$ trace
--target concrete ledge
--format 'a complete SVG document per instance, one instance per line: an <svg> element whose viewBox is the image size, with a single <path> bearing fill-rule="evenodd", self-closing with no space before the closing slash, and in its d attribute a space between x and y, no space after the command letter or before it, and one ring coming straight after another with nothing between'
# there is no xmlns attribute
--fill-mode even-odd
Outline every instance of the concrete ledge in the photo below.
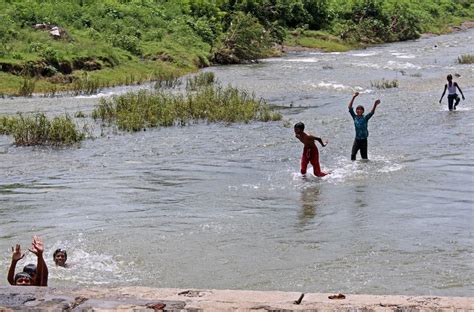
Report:
<svg viewBox="0 0 474 312"><path fill-rule="evenodd" d="M65 289L36 287L0 287L0 311L131 311L278 311L349 311L353 312L386 311L406 312L425 311L474 311L474 297L403 296L345 295L345 299L329 299L330 294L311 293L305 294L298 305L297 301L301 298L302 293L292 292L260 291L221 290L159 289L140 287L106 288L69 288Z"/></svg>

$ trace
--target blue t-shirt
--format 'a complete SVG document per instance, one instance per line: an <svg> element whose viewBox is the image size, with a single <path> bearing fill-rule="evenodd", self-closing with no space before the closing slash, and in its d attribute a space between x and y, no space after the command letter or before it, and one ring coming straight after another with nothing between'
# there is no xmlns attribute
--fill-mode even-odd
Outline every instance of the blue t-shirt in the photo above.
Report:
<svg viewBox="0 0 474 312"><path fill-rule="evenodd" d="M373 115L372 111L371 113L370 111L367 115L357 116L354 111L352 107L348 109L354 121L354 123L356 134L356 139L367 139L369 135L368 128L368 121Z"/></svg>

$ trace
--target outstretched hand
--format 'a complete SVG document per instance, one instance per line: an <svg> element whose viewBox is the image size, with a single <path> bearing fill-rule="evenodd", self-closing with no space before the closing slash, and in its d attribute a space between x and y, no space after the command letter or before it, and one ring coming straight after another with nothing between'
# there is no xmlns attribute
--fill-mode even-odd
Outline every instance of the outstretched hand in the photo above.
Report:
<svg viewBox="0 0 474 312"><path fill-rule="evenodd" d="M324 147L328 144L328 140L326 140L321 143L323 143L322 146Z"/></svg>
<svg viewBox="0 0 474 312"><path fill-rule="evenodd" d="M44 250L44 245L41 239L37 236L33 236L33 239L31 248L29 250L37 256L42 255Z"/></svg>
<svg viewBox="0 0 474 312"><path fill-rule="evenodd" d="M375 105L379 105L381 103L380 99L377 99L374 104Z"/></svg>
<svg viewBox="0 0 474 312"><path fill-rule="evenodd" d="M12 261L18 261L22 259L25 255L25 254L21 252L21 248L19 244L15 244L17 245L14 248L12 245Z"/></svg>
<svg viewBox="0 0 474 312"><path fill-rule="evenodd" d="M353 95L353 97L357 97L359 94L359 92L355 92Z"/></svg>

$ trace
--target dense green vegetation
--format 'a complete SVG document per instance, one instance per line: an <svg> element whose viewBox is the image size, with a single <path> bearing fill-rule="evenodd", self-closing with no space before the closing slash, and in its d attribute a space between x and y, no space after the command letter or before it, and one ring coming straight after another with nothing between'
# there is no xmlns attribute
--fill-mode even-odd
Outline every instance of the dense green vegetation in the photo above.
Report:
<svg viewBox="0 0 474 312"><path fill-rule="evenodd" d="M70 145L81 141L85 138L85 134L79 130L69 115L57 116L51 119L42 113L25 115L19 114L12 116L0 116L0 134L13 135L16 146L45 145L57 146L64 145Z"/></svg>
<svg viewBox="0 0 474 312"><path fill-rule="evenodd" d="M443 32L451 25L474 19L474 4L468 0L428 0L422 1L400 0L100 0L0 0L0 94L20 94L27 95L36 92L53 94L65 90L74 90L79 93L94 92L103 87L176 77L212 63L236 63L249 61L275 53L275 44L289 43L321 48L328 50L343 50L365 44L413 39L423 32Z"/></svg>
<svg viewBox="0 0 474 312"><path fill-rule="evenodd" d="M117 96L108 99L102 98L92 114L93 119L99 119L108 124L116 124L120 130L133 131L139 131L146 128L171 126L178 125L182 126L199 121L232 123L239 122L249 122L253 120L262 121L275 121L281 119L281 114L272 110L263 99L258 99L255 95L231 86L223 87L219 84L214 84L214 77L212 73L203 73L187 81L185 93L168 92L168 90L159 89L155 92L144 91Z"/></svg>

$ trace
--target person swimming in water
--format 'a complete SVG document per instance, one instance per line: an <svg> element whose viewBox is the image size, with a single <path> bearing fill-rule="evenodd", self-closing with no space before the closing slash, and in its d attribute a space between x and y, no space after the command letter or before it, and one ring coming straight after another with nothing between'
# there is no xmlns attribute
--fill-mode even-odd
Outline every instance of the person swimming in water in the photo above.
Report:
<svg viewBox="0 0 474 312"><path fill-rule="evenodd" d="M14 278L14 283L11 285L22 286L34 286L34 282L33 279L28 273L24 272L20 272L16 274Z"/></svg>
<svg viewBox="0 0 474 312"><path fill-rule="evenodd" d="M321 138L308 134L304 132L305 125L301 122L299 122L294 125L294 129L295 135L304 145L304 147L301 159L301 174L306 175L307 167L310 162L313 167L313 172L315 176L319 177L323 177L329 174L324 172L320 170L319 156L319 152L315 143L317 140L324 148L327 144L327 141L324 143Z"/></svg>
<svg viewBox="0 0 474 312"><path fill-rule="evenodd" d="M66 250L62 249L57 249L53 254L53 259L56 265L59 266L64 267L68 267L67 263L66 265L67 258L67 254Z"/></svg>
<svg viewBox="0 0 474 312"><path fill-rule="evenodd" d="M446 84L445 84L443 92L439 102L441 104L443 98L446 92L447 89L448 91L448 108L450 111L455 110L460 101L459 95L456 92L456 87L460 92L464 101L465 99L464 95L461 89L457 83L453 81L453 78L451 74L447 74L447 79L448 83ZM455 102L453 106L453 104L454 100Z"/></svg>

